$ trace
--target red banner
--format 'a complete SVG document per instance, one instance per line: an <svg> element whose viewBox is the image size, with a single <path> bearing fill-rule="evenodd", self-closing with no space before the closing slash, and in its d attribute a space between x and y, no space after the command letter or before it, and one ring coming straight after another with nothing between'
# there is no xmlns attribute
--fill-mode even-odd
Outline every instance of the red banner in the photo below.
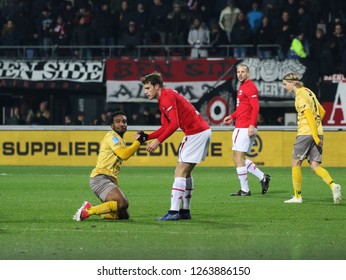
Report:
<svg viewBox="0 0 346 280"><path fill-rule="evenodd" d="M207 59L191 60L171 61L167 64L166 61L136 60L129 60L111 59L106 61L107 95L107 102L139 102L148 101L144 95L142 85L140 81L141 77L158 70L162 74L164 82L164 86L175 89L192 102L197 102L202 96L213 88L220 79L223 82L229 78L231 78L231 74L225 75L235 64L238 60L231 58L227 59Z"/></svg>

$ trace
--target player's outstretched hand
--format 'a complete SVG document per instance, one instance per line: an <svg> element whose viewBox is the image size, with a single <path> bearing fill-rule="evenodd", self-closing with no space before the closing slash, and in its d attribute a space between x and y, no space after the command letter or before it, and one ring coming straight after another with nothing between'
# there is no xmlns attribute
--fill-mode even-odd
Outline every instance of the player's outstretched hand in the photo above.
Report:
<svg viewBox="0 0 346 280"><path fill-rule="evenodd" d="M227 116L223 119L223 123L229 125L233 123L233 118L231 116Z"/></svg>
<svg viewBox="0 0 346 280"><path fill-rule="evenodd" d="M136 141L137 139L141 144L145 143L148 139L148 134L146 134L146 133L142 131L138 131L135 136L136 137Z"/></svg>

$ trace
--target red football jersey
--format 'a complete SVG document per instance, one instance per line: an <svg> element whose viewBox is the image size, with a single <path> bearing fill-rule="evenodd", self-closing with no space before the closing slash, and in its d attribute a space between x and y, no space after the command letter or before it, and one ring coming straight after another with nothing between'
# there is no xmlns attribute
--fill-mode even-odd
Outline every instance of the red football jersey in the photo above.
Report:
<svg viewBox="0 0 346 280"><path fill-rule="evenodd" d="M159 106L161 113L161 127L153 133L149 134L148 139L158 139L161 143L171 135L179 128L186 134L184 135L190 135L199 133L210 128L209 124L203 118L195 108L186 98L181 95L176 91L168 88L164 88L161 90L161 94L158 100Z"/></svg>
<svg viewBox="0 0 346 280"><path fill-rule="evenodd" d="M250 80L248 80L241 84L239 89L237 93L237 99L236 110L230 116L235 119L235 128L247 128L251 125L257 127L257 119L259 112L258 90L254 82Z"/></svg>

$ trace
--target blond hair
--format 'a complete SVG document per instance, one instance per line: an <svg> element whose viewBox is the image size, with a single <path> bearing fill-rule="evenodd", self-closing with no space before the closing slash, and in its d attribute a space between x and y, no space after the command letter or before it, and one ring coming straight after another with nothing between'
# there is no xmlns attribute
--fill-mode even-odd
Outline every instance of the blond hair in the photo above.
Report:
<svg viewBox="0 0 346 280"><path fill-rule="evenodd" d="M236 69L241 68L239 67L244 67L249 74L250 71L248 65L244 64L245 63L241 63L237 65Z"/></svg>
<svg viewBox="0 0 346 280"><path fill-rule="evenodd" d="M292 72L287 74L283 77L283 80L292 82L297 88L300 88L304 86L303 82L300 81L300 78L298 74Z"/></svg>

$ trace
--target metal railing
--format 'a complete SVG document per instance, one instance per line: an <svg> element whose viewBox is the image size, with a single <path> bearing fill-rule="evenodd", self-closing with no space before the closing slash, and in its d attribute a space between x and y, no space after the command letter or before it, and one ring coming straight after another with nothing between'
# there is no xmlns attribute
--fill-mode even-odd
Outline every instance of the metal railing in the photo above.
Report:
<svg viewBox="0 0 346 280"><path fill-rule="evenodd" d="M52 45L48 46L26 45L17 45L15 46L0 46L0 59L18 59L23 60L46 59L80 59L87 60L117 57L138 59L151 58L170 60L172 58L192 58L191 53L192 45L140 45L132 47L121 45L90 45L86 46L68 45ZM219 57L235 57L233 50L241 48L245 49L246 57L260 57L260 50L270 50L269 58L277 58L282 46L275 44L260 44L256 45L250 44L244 45L231 45L203 46L203 49L208 50L208 57L214 58ZM236 57L240 59L245 57Z"/></svg>

